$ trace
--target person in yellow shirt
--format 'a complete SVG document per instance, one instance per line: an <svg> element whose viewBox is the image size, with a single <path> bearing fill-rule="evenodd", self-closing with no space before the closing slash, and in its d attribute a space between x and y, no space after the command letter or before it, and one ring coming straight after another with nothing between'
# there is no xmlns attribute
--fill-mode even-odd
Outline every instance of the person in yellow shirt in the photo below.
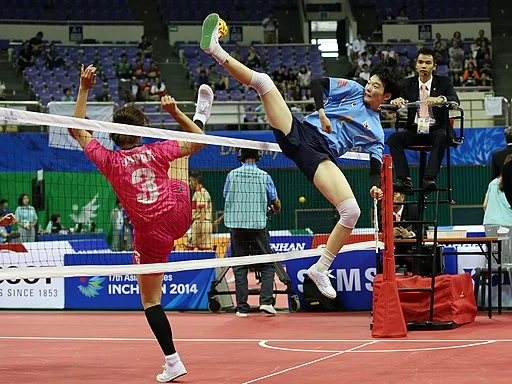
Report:
<svg viewBox="0 0 512 384"><path fill-rule="evenodd" d="M211 220L212 214L212 207L211 198L209 193L202 184L202 177L200 173L196 171L191 171L189 175L189 185L193 193L191 206L192 208L192 219L191 232L188 239L188 243L185 247L189 249L208 250L212 250L212 224Z"/></svg>

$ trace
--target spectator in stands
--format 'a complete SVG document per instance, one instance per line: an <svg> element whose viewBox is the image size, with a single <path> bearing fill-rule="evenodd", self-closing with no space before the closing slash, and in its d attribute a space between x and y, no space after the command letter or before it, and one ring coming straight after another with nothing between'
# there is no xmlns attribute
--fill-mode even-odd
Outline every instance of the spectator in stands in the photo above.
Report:
<svg viewBox="0 0 512 384"><path fill-rule="evenodd" d="M142 84L139 84L139 91L141 95L141 97L145 100L159 100L158 95L151 96L151 90L152 86L150 78L146 76L143 81Z"/></svg>
<svg viewBox="0 0 512 384"><path fill-rule="evenodd" d="M474 59L473 54L472 52L468 52L467 54L466 52L466 57L464 61L464 69L466 69L468 68L470 63L472 63L474 67L477 67L477 63L475 57Z"/></svg>
<svg viewBox="0 0 512 384"><path fill-rule="evenodd" d="M437 40L434 44L434 56L435 60L438 65L446 64L447 51L443 48L441 43Z"/></svg>
<svg viewBox="0 0 512 384"><path fill-rule="evenodd" d="M150 58L152 57L153 49L152 43L151 43L146 35L142 35L141 40L141 41L138 46L138 55L142 58Z"/></svg>
<svg viewBox="0 0 512 384"><path fill-rule="evenodd" d="M392 133L388 139L388 145L390 149L398 180L395 184L395 190L407 194L411 193L413 183L409 173L409 168L404 148L413 145L431 145L432 149L425 172L425 176L422 181L422 189L428 192L437 189L435 181L439 171L449 139L446 133L453 138L455 134L449 122L449 112L447 107L427 108L415 108L408 108L408 116L405 129ZM411 101L424 101L427 105L449 101L460 102L449 77L434 75L433 72L436 67L433 51L429 49L423 48L419 50L416 62L416 69L419 77L406 79L402 88L401 96L391 101L391 104L400 107ZM429 121L432 116L436 122Z"/></svg>
<svg viewBox="0 0 512 384"><path fill-rule="evenodd" d="M286 66L282 65L281 65L279 69L273 73L272 74L272 78L277 87L280 91L282 94L286 94L286 83L287 77L286 70Z"/></svg>
<svg viewBox="0 0 512 384"><path fill-rule="evenodd" d="M215 221L218 226L223 219L230 232L232 257L260 254L269 254L273 252L270 246L267 225L267 212L269 204L275 213L279 214L281 210L281 204L273 181L269 174L258 168L257 163L261 156L260 152L254 149L241 148L238 152L238 158L242 165L229 173L226 179L223 191L223 195L225 199L224 215ZM273 308L272 300L275 270L275 263L266 263L256 266L261 274L260 305L259 309L269 314L275 315L277 311ZM248 302L248 282L247 277L248 265L234 267L237 308L236 306L236 317L247 317L250 309Z"/></svg>
<svg viewBox="0 0 512 384"><path fill-rule="evenodd" d="M160 77L156 77L153 84L151 88L151 97L157 96L159 97L154 100L159 100L164 96L168 94L166 87L164 83L161 79Z"/></svg>
<svg viewBox="0 0 512 384"><path fill-rule="evenodd" d="M471 62L468 67L464 72L463 79L463 85L466 86L477 86L479 83L479 79L480 77L478 72Z"/></svg>
<svg viewBox="0 0 512 384"><path fill-rule="evenodd" d="M225 76L222 75L217 72L216 64L211 64L209 67L208 80L211 87L215 90L227 90L229 87L229 79Z"/></svg>
<svg viewBox="0 0 512 384"><path fill-rule="evenodd" d="M64 59L61 56L57 49L56 45L52 42L49 47L49 51L46 54L46 58L45 56L47 68L48 67L51 71L54 67L55 68L61 67L64 63Z"/></svg>
<svg viewBox="0 0 512 384"><path fill-rule="evenodd" d="M390 44L386 44L385 48L382 52L383 57L383 61L387 64L385 65L391 65L389 66L396 64L397 56L393 48Z"/></svg>
<svg viewBox="0 0 512 384"><path fill-rule="evenodd" d="M143 63L144 62L140 59L137 59L135 64L132 70L133 75L137 77L139 79L146 77L145 70Z"/></svg>
<svg viewBox="0 0 512 384"><path fill-rule="evenodd" d="M251 44L249 47L247 61L247 66L252 69L261 67L261 58L259 54L255 49L255 47Z"/></svg>
<svg viewBox="0 0 512 384"><path fill-rule="evenodd" d="M52 214L51 219L48 223L44 232L44 233L53 234L61 234L61 230L62 231L66 234L66 230L62 225L61 220L61 216L58 214L53 213L55 214Z"/></svg>
<svg viewBox="0 0 512 384"><path fill-rule="evenodd" d="M0 201L0 218L4 218L3 217L13 213L8 207L8 200L4 199L3 199L1 200ZM4 225L5 228L8 234L9 233L12 231L12 226L10 225Z"/></svg>
<svg viewBox="0 0 512 384"><path fill-rule="evenodd" d="M124 80L128 80L132 78L132 71L130 63L128 62L128 58L126 53L122 53L120 56L120 61L117 66L116 72L119 79Z"/></svg>
<svg viewBox="0 0 512 384"><path fill-rule="evenodd" d="M453 36L450 42L450 46L453 46L453 42L455 41L457 42L459 47L463 46L463 42L462 39L461 34L459 31L455 31L453 34Z"/></svg>
<svg viewBox="0 0 512 384"><path fill-rule="evenodd" d="M462 74L456 73L455 73L452 78L452 82L454 87L461 87L463 84L463 78Z"/></svg>
<svg viewBox="0 0 512 384"><path fill-rule="evenodd" d="M485 35L485 31L482 29L480 29L479 32L479 36L475 39L475 43L477 47L480 47L482 42L484 42L486 45L487 46L491 45L489 40Z"/></svg>
<svg viewBox="0 0 512 384"><path fill-rule="evenodd" d="M395 19L393 13L392 8L387 7L385 10L384 20L390 21Z"/></svg>
<svg viewBox="0 0 512 384"><path fill-rule="evenodd" d="M411 65L407 65L406 69L405 67L405 71L404 78L416 77L415 76L417 75L414 69Z"/></svg>
<svg viewBox="0 0 512 384"><path fill-rule="evenodd" d="M364 65L366 64L370 68L372 64L370 58L369 60L368 55L366 51L362 51L364 52L361 52L361 57L358 63L359 68L362 70Z"/></svg>
<svg viewBox="0 0 512 384"><path fill-rule="evenodd" d="M113 227L112 238L112 251L120 251L124 250L123 243L123 237L124 215L124 210L118 198L116 201L116 207L112 210L111 215L112 229Z"/></svg>
<svg viewBox="0 0 512 384"><path fill-rule="evenodd" d="M212 203L210 194L202 184L202 175L196 171L190 171L189 176L189 187L193 193L191 205L192 211L192 223L187 245L185 247L190 250L198 249L199 250L212 250Z"/></svg>
<svg viewBox="0 0 512 384"><path fill-rule="evenodd" d="M203 84L209 85L208 75L206 71L207 70L202 69L199 73L198 82L198 87Z"/></svg>
<svg viewBox="0 0 512 384"><path fill-rule="evenodd" d="M463 53L462 51L462 56L460 53L456 53L452 56L450 56L449 67L449 72L452 77L455 74L462 74L464 70L463 57L464 59Z"/></svg>
<svg viewBox="0 0 512 384"><path fill-rule="evenodd" d="M288 90L293 89L297 86L298 86L298 79L297 75L293 69L294 68L289 68L287 73L286 80L287 88Z"/></svg>
<svg viewBox="0 0 512 384"><path fill-rule="evenodd" d="M477 62L473 61L475 67L478 67L479 70L488 69L489 71L492 67L492 61L489 53L484 53L483 58Z"/></svg>
<svg viewBox="0 0 512 384"><path fill-rule="evenodd" d="M147 72L147 76L152 79L157 79L155 78L160 77L160 71L158 66L154 60L153 59L150 63L150 67Z"/></svg>
<svg viewBox="0 0 512 384"><path fill-rule="evenodd" d="M366 50L366 42L362 37L361 33L358 33L356 38L352 43L352 50L354 54L353 57L358 59L359 58L359 54Z"/></svg>
<svg viewBox="0 0 512 384"><path fill-rule="evenodd" d="M239 44L237 43L234 50L230 52L230 55L237 60L241 62L243 62L243 57L241 52L241 48Z"/></svg>
<svg viewBox="0 0 512 384"><path fill-rule="evenodd" d="M435 49L436 43L438 43L439 41L440 48L445 51L447 50L447 46L445 41L442 38L442 37L441 33L437 32L435 35L435 38L433 42L434 47Z"/></svg>
<svg viewBox="0 0 512 384"><path fill-rule="evenodd" d="M316 110L314 102L314 98L312 93L312 89L311 88L307 88L306 91L306 93L303 99L309 103L305 105L305 111L310 113L315 111Z"/></svg>
<svg viewBox="0 0 512 384"><path fill-rule="evenodd" d="M31 242L35 241L36 233L36 226L38 222L38 219L36 211L34 207L30 205L30 199L28 195L23 193L19 196L18 201L18 206L15 212L15 216L16 216L20 234L20 242Z"/></svg>
<svg viewBox="0 0 512 384"><path fill-rule="evenodd" d="M364 80L364 84L369 81L370 77L370 68L365 62L362 67L362 72L360 72L359 77Z"/></svg>
<svg viewBox="0 0 512 384"><path fill-rule="evenodd" d="M512 127L507 127L504 131L504 135L507 146L497 151L492 154L491 167L491 179L493 180L498 177L502 174L502 170L504 163L504 161L507 156L512 154ZM2 211L0 211L0 216L2 215Z"/></svg>
<svg viewBox="0 0 512 384"><path fill-rule="evenodd" d="M480 73L479 85L483 87L492 87L493 83L493 79L485 72L481 72L483 73Z"/></svg>
<svg viewBox="0 0 512 384"><path fill-rule="evenodd" d="M306 89L310 88L311 84L311 72L306 66L302 65L299 69L299 71L297 75L299 84L302 89Z"/></svg>
<svg viewBox="0 0 512 384"><path fill-rule="evenodd" d="M61 101L66 102L72 102L76 101L75 97L71 94L71 89L69 88L65 88L63 91L63 96L61 97Z"/></svg>
<svg viewBox="0 0 512 384"><path fill-rule="evenodd" d="M131 78L131 82L125 96L125 101L130 102L140 101L144 101L137 78L134 76Z"/></svg>
<svg viewBox="0 0 512 384"><path fill-rule="evenodd" d="M476 53L475 60L476 58L477 63L485 59L485 55L488 54L490 59L490 51L487 44L484 42L482 42L478 49Z"/></svg>
<svg viewBox="0 0 512 384"><path fill-rule="evenodd" d="M22 71L27 67L33 66L34 64L34 60L32 52L28 43L25 41L22 45L22 48L18 56L18 64L20 71Z"/></svg>
<svg viewBox="0 0 512 384"><path fill-rule="evenodd" d="M277 44L277 34L279 26L279 21L275 16L273 11L269 11L268 15L262 22L264 33L264 44Z"/></svg>
<svg viewBox="0 0 512 384"><path fill-rule="evenodd" d="M44 36L43 32L39 31L34 37L29 40L29 46L34 56L41 56L44 54L45 50L45 44L43 40L43 36Z"/></svg>
<svg viewBox="0 0 512 384"><path fill-rule="evenodd" d="M449 49L448 51L450 59L451 62L452 60L457 62L458 66L460 61L461 68L463 66L464 56L464 51L461 47L461 43L456 41L457 40L452 40L452 45Z"/></svg>

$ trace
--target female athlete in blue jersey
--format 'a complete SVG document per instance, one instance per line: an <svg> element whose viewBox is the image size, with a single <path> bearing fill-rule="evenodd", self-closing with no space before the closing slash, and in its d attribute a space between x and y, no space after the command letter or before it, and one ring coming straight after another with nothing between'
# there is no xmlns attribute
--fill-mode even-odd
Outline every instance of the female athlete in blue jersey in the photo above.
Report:
<svg viewBox="0 0 512 384"><path fill-rule="evenodd" d="M229 55L220 45L218 41L219 16L215 13L209 15L203 22L201 42L201 48L208 53L238 81L255 89L259 94L269 122L273 129L277 141L285 155L296 163L299 168L318 189L336 208L340 214L340 219L330 235L319 261L308 269L308 275L315 283L323 295L330 298L336 298L336 292L330 282L328 270L336 255L347 241L360 215L360 210L350 186L341 170L337 167L335 158L340 156L355 146L361 146L370 153L371 183L370 195L378 200L383 196L380 187L380 172L384 142L384 135L378 112L381 103L392 98L399 93L401 76L397 69L380 68L374 71L366 87L350 80L329 78L312 82L312 89L317 111L305 118L302 122L293 117L286 103L270 77L266 74L253 71ZM324 91L328 98L325 106L323 100Z"/></svg>

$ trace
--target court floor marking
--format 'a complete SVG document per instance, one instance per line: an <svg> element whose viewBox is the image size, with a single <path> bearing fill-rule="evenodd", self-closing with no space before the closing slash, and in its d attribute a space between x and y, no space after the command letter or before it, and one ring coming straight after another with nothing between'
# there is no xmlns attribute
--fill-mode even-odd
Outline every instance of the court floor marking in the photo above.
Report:
<svg viewBox="0 0 512 384"><path fill-rule="evenodd" d="M350 348L346 350L336 352L327 356L304 363L279 371L260 377L245 382L242 384L248 384L256 382L272 377L298 369L320 362L340 355L357 350L376 343L379 341L373 340L374 341L367 342L363 344Z"/></svg>
<svg viewBox="0 0 512 384"><path fill-rule="evenodd" d="M457 345L436 347L418 348L396 349L388 349L366 350L361 350L349 351L352 353L384 353L407 352L432 351L436 351L445 350L467 348L481 346L498 342L495 340L488 340L476 343ZM343 352L339 350L305 349L280 347L267 344L271 340L264 340L259 343L261 347L269 349L291 352L301 352L324 353L332 353ZM448 341L442 340L438 340L439 343L445 343ZM387 342L384 340L377 340L378 343Z"/></svg>
<svg viewBox="0 0 512 384"><path fill-rule="evenodd" d="M378 341L380 343L473 343L502 342L507 343L512 342L512 339L420 339L264 339L248 339L226 338L222 339L210 338L176 338L173 340L178 342L221 343L231 343L235 342L242 343L259 343L263 342L296 343L366 343ZM155 338L132 338L110 337L70 337L48 336L0 336L0 340L57 341L89 341L130 342L149 341L153 342Z"/></svg>

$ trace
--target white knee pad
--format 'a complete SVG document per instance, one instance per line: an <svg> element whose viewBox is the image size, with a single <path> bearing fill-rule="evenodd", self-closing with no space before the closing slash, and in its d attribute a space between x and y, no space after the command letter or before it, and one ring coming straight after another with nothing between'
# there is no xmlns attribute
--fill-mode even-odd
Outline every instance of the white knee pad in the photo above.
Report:
<svg viewBox="0 0 512 384"><path fill-rule="evenodd" d="M251 80L249 86L255 89L260 96L262 96L271 91L275 86L273 81L268 74L259 72L253 71Z"/></svg>
<svg viewBox="0 0 512 384"><path fill-rule="evenodd" d="M352 230L355 226L361 213L361 211L355 198L350 198L343 201L336 206L336 208L340 215L340 219L337 223Z"/></svg>

